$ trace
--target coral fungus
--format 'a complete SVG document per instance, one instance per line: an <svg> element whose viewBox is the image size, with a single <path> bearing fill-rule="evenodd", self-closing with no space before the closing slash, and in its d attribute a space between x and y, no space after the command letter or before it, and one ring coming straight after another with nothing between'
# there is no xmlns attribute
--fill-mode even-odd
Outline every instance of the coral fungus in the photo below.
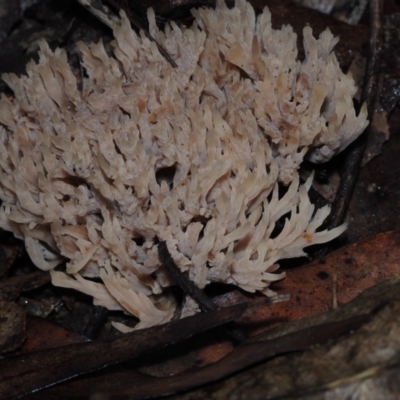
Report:
<svg viewBox="0 0 400 400"><path fill-rule="evenodd" d="M38 268L51 271L53 284L76 289L92 296L95 304L134 315L140 320L136 328L143 328L168 321L177 306L169 288L173 283L158 258L157 243L164 240L176 264L201 289L211 282L234 284L250 292L259 291L268 295L270 283L283 277L277 270L279 259L302 256L304 247L331 240L344 231L344 225L329 231L316 231L329 213L329 206L315 211L308 196L311 179L301 186L297 170L304 157L314 162L325 161L344 148L362 132L367 124L365 107L357 117L351 100L356 90L352 78L341 71L332 49L337 41L328 30L315 40L309 27L304 28L305 60L297 58L296 35L289 25L274 31L268 9L256 18L253 8L243 0L238 0L231 10L220 0L215 9L193 9L194 23L190 28L181 28L172 22L162 31L158 30L153 11L148 13L151 34L166 49L179 67L173 68L160 54L155 43L133 31L124 13L114 27L113 54L107 54L102 42L88 46L78 43L86 73L81 91L63 50L52 50L42 41L39 63L29 62L26 77L6 73L3 78L15 93L13 102L3 96L0 103L0 226L25 241L27 251ZM197 309L188 298L181 315L188 315ZM53 269L65 259L67 263L64 271ZM283 228L277 231L276 223L284 219Z"/></svg>

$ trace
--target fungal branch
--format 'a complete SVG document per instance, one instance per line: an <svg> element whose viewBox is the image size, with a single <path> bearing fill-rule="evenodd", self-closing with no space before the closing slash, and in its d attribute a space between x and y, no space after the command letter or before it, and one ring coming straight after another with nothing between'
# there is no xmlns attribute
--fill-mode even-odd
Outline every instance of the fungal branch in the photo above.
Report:
<svg viewBox="0 0 400 400"><path fill-rule="evenodd" d="M101 0L77 0L97 18L112 29L115 23L119 23L120 19L104 6ZM142 23L130 10L130 7L123 7L130 22L136 29L143 31L148 39L155 42L159 51L165 58L173 67L177 67L177 65L162 45L159 44L153 37L148 30ZM120 1L111 0L107 0L110 4L116 6L118 10L121 6Z"/></svg>

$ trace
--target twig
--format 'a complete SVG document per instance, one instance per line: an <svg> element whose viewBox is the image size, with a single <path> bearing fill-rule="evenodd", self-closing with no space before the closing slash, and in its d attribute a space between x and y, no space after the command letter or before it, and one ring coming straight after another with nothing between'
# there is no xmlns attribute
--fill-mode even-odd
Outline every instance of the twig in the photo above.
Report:
<svg viewBox="0 0 400 400"><path fill-rule="evenodd" d="M383 43L383 28L382 24L383 0L370 0L370 29L369 52L364 80L363 90L361 98L361 102L367 102L368 110L369 114L372 115L374 111L377 85L382 51Z"/></svg>
<svg viewBox="0 0 400 400"><path fill-rule="evenodd" d="M370 28L369 51L361 100L361 104L367 103L368 112L371 121L373 116L377 89L377 84L380 65L382 44L382 0L370 0ZM331 229L343 223L354 188L357 180L358 174L368 139L369 127L365 132L355 141L351 147L343 168L344 173L341 179L337 194L332 206L332 210L327 223L327 228ZM321 256L324 255L329 251L329 246L317 255Z"/></svg>
<svg viewBox="0 0 400 400"><path fill-rule="evenodd" d="M169 252L165 241L161 241L158 246L158 251L160 259L177 284L182 288L182 290L195 300L204 311L212 311L218 308L216 304L200 289L182 273L179 269L175 264Z"/></svg>
<svg viewBox="0 0 400 400"><path fill-rule="evenodd" d="M177 284L181 287L182 290L196 301L205 312L217 310L218 306L200 289L182 273L173 260L169 252L165 241L161 241L158 246L158 251L160 259ZM234 322L228 323L228 332L234 341L241 343L248 337Z"/></svg>

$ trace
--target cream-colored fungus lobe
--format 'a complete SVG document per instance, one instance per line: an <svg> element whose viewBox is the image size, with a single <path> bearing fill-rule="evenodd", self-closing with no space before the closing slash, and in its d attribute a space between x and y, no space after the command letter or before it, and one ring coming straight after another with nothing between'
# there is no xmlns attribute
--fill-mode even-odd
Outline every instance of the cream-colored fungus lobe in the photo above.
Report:
<svg viewBox="0 0 400 400"><path fill-rule="evenodd" d="M86 74L80 91L63 49L52 51L45 42L41 42L40 59L27 65L27 75L4 74L3 78L14 92L16 98L9 100L3 94L0 104L0 226L24 240L28 253L38 268L51 271L53 285L77 289L92 296L95 304L136 316L140 320L135 329L163 323L171 319L177 304L168 287L174 285L158 259L157 242L165 240L175 263L202 289L211 281L232 284L251 292L258 291L270 296L269 284L285 275L276 271L280 259L302 256L306 246L329 241L343 232L344 226L328 231L317 231L330 211L328 206L315 211L307 195L312 179L301 185L297 170L304 157L316 163L328 160L355 139L367 125L366 108L356 115L352 100L356 90L352 77L341 71L332 48L338 40L327 30L316 40L308 26L304 30L305 60L298 61L295 33L289 25L274 31L268 9L256 18L253 8L245 0L238 0L231 10L220 0L215 9L192 10L195 20L191 28L181 28L172 22L163 32L156 27L154 13L149 9L150 32L167 50L179 67L175 69L161 56L155 44L132 30L125 14L121 11L121 23L114 26L113 55L107 54L101 41L88 47L82 43L78 44ZM187 297L181 316L195 312L198 306ZM272 236L276 223L284 217L284 227ZM67 259L65 272L53 269ZM124 332L130 329L120 324L116 327Z"/></svg>

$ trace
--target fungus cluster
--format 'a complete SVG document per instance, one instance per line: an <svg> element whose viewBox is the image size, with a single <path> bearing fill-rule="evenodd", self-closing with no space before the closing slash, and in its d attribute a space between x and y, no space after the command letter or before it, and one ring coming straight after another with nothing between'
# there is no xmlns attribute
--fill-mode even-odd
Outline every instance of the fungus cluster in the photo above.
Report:
<svg viewBox="0 0 400 400"><path fill-rule="evenodd" d="M169 288L174 284L159 259L157 249L158 241L165 241L176 264L201 289L211 282L232 284L250 292L258 291L270 296L270 283L284 276L276 272L279 259L302 256L306 246L329 241L343 232L344 226L328 231L317 231L330 211L328 206L315 211L307 194L312 180L300 184L297 170L304 157L315 163L325 161L344 148L363 131L367 123L365 107L357 117L352 102L356 89L352 78L341 71L332 49L337 40L328 30L315 39L309 26L304 29L305 60L297 58L296 35L289 25L274 31L268 9L256 17L253 8L245 0L237 0L234 8L228 9L223 0L218 0L216 9L193 9L194 23L190 28L182 28L172 22L161 32L157 27L152 9L148 13L151 34L167 50L178 66L174 68L163 58L154 42L133 31L125 14L121 11L121 23L114 26L113 54L107 54L102 42L88 46L78 42L86 75L80 88L62 49L51 50L46 43L41 42L38 62L29 62L26 75L5 74L3 78L15 93L13 101L3 95L0 102L0 226L24 240L27 251L38 268L51 271L53 285L77 289L92 296L95 304L136 316L139 320L136 329L163 323L171 319L177 305ZM181 316L196 312L197 305L187 297ZM65 270L54 268L67 260ZM117 325L123 332L129 328Z"/></svg>

